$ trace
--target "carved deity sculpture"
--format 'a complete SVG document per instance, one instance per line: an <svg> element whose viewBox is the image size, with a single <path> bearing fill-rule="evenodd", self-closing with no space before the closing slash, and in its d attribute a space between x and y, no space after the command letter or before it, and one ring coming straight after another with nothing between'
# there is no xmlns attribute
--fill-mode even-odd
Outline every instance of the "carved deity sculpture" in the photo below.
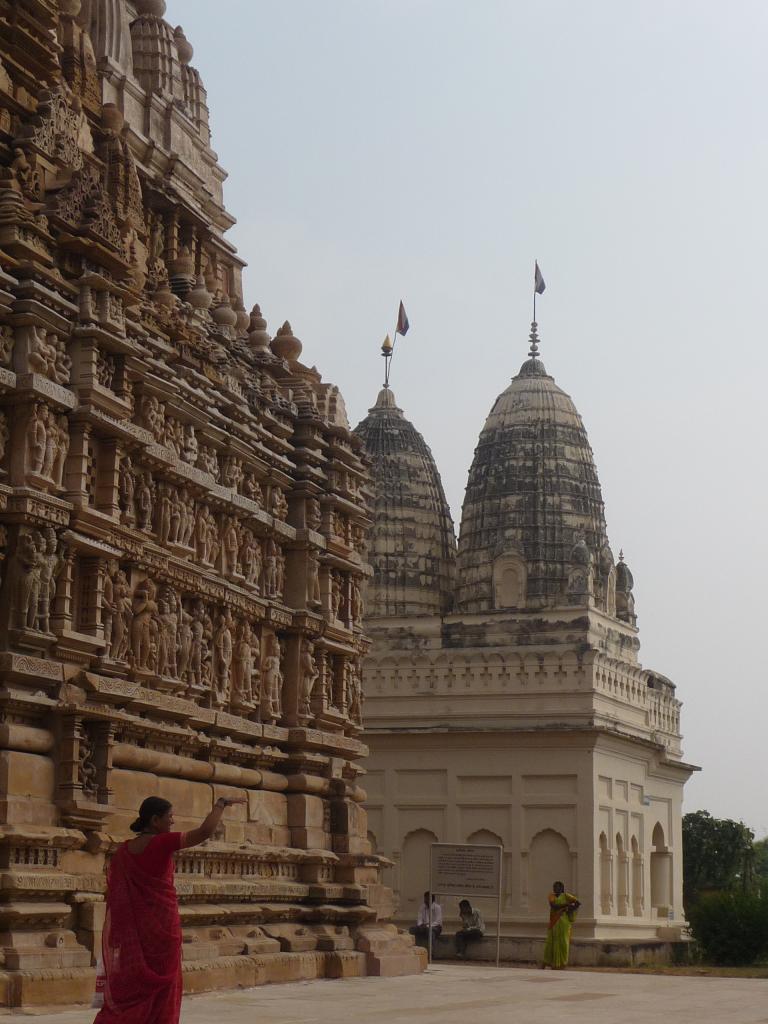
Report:
<svg viewBox="0 0 768 1024"><path fill-rule="evenodd" d="M350 608L352 624L358 624L362 621L363 615L363 606L361 589L357 578L353 578L351 584Z"/></svg>
<svg viewBox="0 0 768 1024"><path fill-rule="evenodd" d="M361 673L359 660L355 659L347 662L346 667L347 676L346 689L347 712L350 719L358 725L362 725L362 704L363 698L361 680Z"/></svg>
<svg viewBox="0 0 768 1024"><path fill-rule="evenodd" d="M237 625L232 663L232 698L234 706L249 707L253 705L253 687L254 663L251 628L247 620L241 619Z"/></svg>
<svg viewBox="0 0 768 1024"><path fill-rule="evenodd" d="M47 428L49 413L47 406L42 403L36 403L33 409L26 435L26 465L29 472L36 475L42 475L46 452Z"/></svg>
<svg viewBox="0 0 768 1024"><path fill-rule="evenodd" d="M40 582L40 559L44 542L41 534L37 531L19 533L17 540L16 549L11 562L10 577L15 590L14 597L15 614L13 624L17 629L37 629Z"/></svg>
<svg viewBox="0 0 768 1024"><path fill-rule="evenodd" d="M281 713L281 698L283 679L281 667L281 650L278 638L273 634L270 638L267 654L264 660L263 669L263 681L262 700L263 718L275 721L279 720Z"/></svg>
<svg viewBox="0 0 768 1024"><path fill-rule="evenodd" d="M242 461L234 456L228 455L223 463L221 473L221 483L226 486L238 491L243 478L243 474Z"/></svg>
<svg viewBox="0 0 768 1024"><path fill-rule="evenodd" d="M205 685L210 671L210 644L213 636L212 625L203 602L199 600L194 605L190 626L191 632L190 667L189 671L191 684L200 689Z"/></svg>
<svg viewBox="0 0 768 1024"><path fill-rule="evenodd" d="M125 455L119 462L118 500L122 515L122 519L129 525L134 522L134 507L135 481L133 468L130 456Z"/></svg>
<svg viewBox="0 0 768 1024"><path fill-rule="evenodd" d="M230 678L233 656L233 639L231 629L232 620L229 610L219 615L213 637L213 675L215 703L219 706L225 706L229 700Z"/></svg>
<svg viewBox="0 0 768 1024"><path fill-rule="evenodd" d="M50 632L50 613L54 602L58 578L63 564L58 547L58 540L55 530L50 526L45 529L42 546L38 556L40 578L38 604L38 628L44 632Z"/></svg>
<svg viewBox="0 0 768 1024"><path fill-rule="evenodd" d="M221 570L222 574L229 577L234 576L239 572L240 536L236 517L229 516L224 519L221 542Z"/></svg>
<svg viewBox="0 0 768 1024"><path fill-rule="evenodd" d="M285 521L288 513L288 504L283 492L279 487L272 487L272 498L271 511L273 516L280 521Z"/></svg>
<svg viewBox="0 0 768 1024"><path fill-rule="evenodd" d="M339 573L333 572L331 576L331 611L333 620L338 621L340 616L342 601L342 578Z"/></svg>
<svg viewBox="0 0 768 1024"><path fill-rule="evenodd" d="M263 578L263 594L267 597L274 597L277 591L278 573L278 549L276 544L272 538L268 538L265 547Z"/></svg>
<svg viewBox="0 0 768 1024"><path fill-rule="evenodd" d="M302 645L299 668L300 676L299 699L299 714L306 716L311 715L311 698L318 676L318 666L314 656L314 645L308 641L304 641Z"/></svg>
<svg viewBox="0 0 768 1024"><path fill-rule="evenodd" d="M252 501L260 507L263 507L263 495L262 488L256 478L252 473L245 476L242 487L242 491L245 497Z"/></svg>
<svg viewBox="0 0 768 1024"><path fill-rule="evenodd" d="M61 414L51 426L51 430L55 432L55 453L51 476L56 487L61 488L63 484L64 468L70 445L68 422L66 415Z"/></svg>
<svg viewBox="0 0 768 1024"><path fill-rule="evenodd" d="M319 531L322 524L322 512L320 504L318 500L314 498L310 498L307 502L306 517L308 527L315 531Z"/></svg>
<svg viewBox="0 0 768 1024"><path fill-rule="evenodd" d="M177 676L177 637L179 622L179 604L177 596L173 588L168 586L163 588L158 602L159 610L159 642L157 671L158 675L174 678Z"/></svg>
<svg viewBox="0 0 768 1024"><path fill-rule="evenodd" d="M170 537L172 508L173 504L169 486L165 484L161 484L158 489L158 526L157 530L159 543L163 546L167 545Z"/></svg>
<svg viewBox="0 0 768 1024"><path fill-rule="evenodd" d="M187 424L184 429L183 441L180 456L184 462L190 465L195 465L197 461L199 453L199 447L194 428L191 424Z"/></svg>
<svg viewBox="0 0 768 1024"><path fill-rule="evenodd" d="M314 607L319 607L321 603L321 592L319 574L319 562L318 558L314 553L310 553L308 557L307 569L308 575L308 584L307 588L308 596L308 603Z"/></svg>
<svg viewBox="0 0 768 1024"><path fill-rule="evenodd" d="M128 658L133 617L133 605L131 597L130 586L125 572L118 568L112 575L113 598L115 610L112 626L112 637L111 650L112 658L116 661L126 661Z"/></svg>
<svg viewBox="0 0 768 1024"><path fill-rule="evenodd" d="M139 529L145 531L151 530L154 507L152 480L151 476L148 472L139 474L135 490L137 523Z"/></svg>
<svg viewBox="0 0 768 1024"><path fill-rule="evenodd" d="M153 642L157 643L158 627L158 606L155 600L156 586L149 578L139 582L134 589L132 604L133 616L131 626L131 658L132 666L140 671L153 671L157 668L155 660L157 653L153 648Z"/></svg>

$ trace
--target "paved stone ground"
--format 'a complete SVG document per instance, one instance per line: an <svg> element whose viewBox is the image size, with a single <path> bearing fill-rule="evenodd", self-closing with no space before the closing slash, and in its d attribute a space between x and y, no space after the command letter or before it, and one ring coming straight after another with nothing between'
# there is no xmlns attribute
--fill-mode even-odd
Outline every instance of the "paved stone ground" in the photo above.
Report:
<svg viewBox="0 0 768 1024"><path fill-rule="evenodd" d="M601 1024L768 1024L768 981L761 979L728 979L704 977L681 977L573 971L559 973L537 970L437 964L422 976L391 979L368 978L339 981L312 981L197 996L185 999L181 1024L325 1024L433 1024ZM82 1010L34 1016L35 1024L91 1024L95 1012ZM31 1020L28 1014L4 1016L5 1021Z"/></svg>

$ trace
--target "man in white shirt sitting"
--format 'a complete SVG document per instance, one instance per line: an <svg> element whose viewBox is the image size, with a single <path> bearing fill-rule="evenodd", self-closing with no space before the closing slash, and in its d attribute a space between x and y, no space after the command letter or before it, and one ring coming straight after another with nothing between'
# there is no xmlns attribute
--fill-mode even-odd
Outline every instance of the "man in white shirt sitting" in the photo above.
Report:
<svg viewBox="0 0 768 1024"><path fill-rule="evenodd" d="M417 944L428 945L430 920L430 897L431 899L431 914L432 936L433 944L442 932L442 908L431 896L430 892L425 892L423 902L418 913L416 926L410 928L410 933L416 937Z"/></svg>

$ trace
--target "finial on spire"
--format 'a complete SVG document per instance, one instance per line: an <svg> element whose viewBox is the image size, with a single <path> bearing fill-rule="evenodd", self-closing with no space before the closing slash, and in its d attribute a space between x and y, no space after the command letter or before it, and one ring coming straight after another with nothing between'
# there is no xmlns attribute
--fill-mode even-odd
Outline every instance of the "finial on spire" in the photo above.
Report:
<svg viewBox="0 0 768 1024"><path fill-rule="evenodd" d="M384 389L389 389L389 378L390 362L393 352L394 345L388 333L382 344L381 349L382 355L385 360L385 370Z"/></svg>
<svg viewBox="0 0 768 1024"><path fill-rule="evenodd" d="M535 320L531 322L531 329L529 337L530 345L529 356L534 359L539 358L539 353L538 344L539 340L537 332L537 323Z"/></svg>
<svg viewBox="0 0 768 1024"><path fill-rule="evenodd" d="M624 562L624 556L623 549L620 549L619 556L619 562L622 563Z"/></svg>

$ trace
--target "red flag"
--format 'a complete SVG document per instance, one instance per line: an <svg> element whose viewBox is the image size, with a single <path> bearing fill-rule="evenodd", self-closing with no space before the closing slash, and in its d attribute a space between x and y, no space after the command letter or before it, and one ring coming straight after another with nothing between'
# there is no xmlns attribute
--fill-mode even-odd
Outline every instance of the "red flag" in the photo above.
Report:
<svg viewBox="0 0 768 1024"><path fill-rule="evenodd" d="M396 331L395 333L405 337L409 328L409 321L402 301L400 301Z"/></svg>

